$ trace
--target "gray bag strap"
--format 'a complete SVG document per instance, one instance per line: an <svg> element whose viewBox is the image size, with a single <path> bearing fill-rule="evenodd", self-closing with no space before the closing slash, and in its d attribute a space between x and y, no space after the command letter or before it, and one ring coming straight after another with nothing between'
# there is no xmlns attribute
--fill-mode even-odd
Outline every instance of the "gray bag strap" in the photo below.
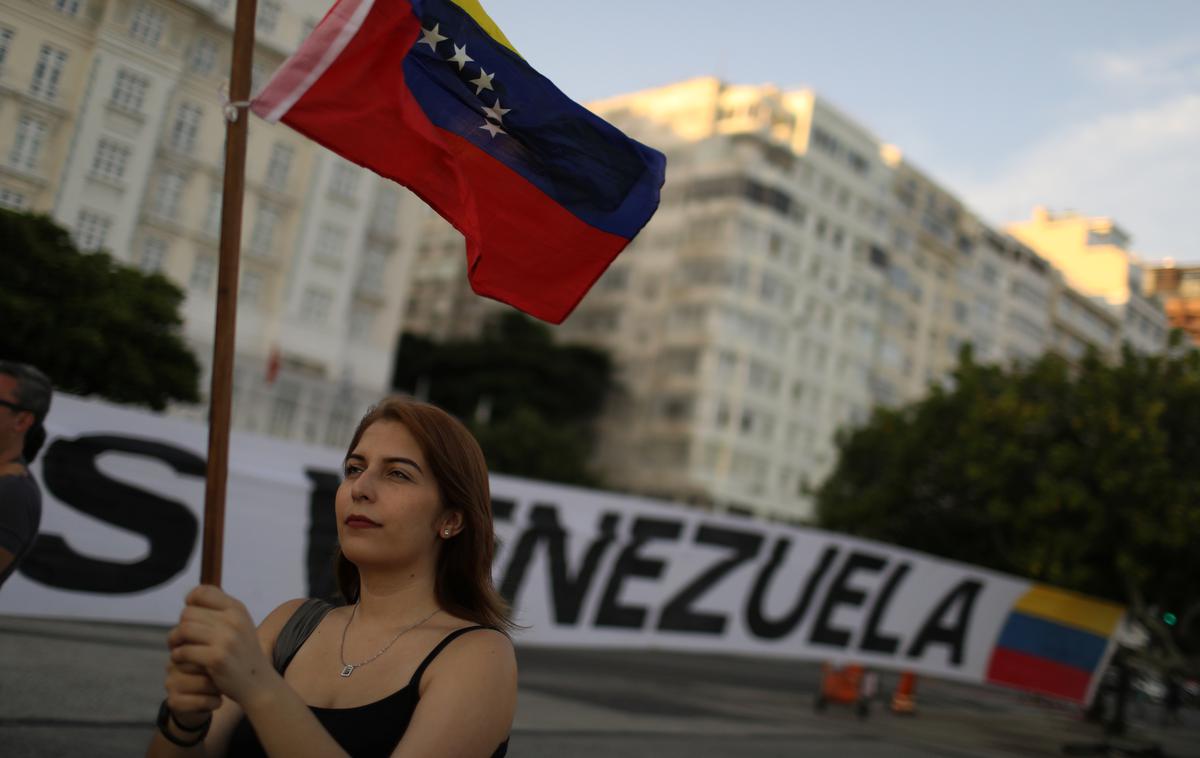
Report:
<svg viewBox="0 0 1200 758"><path fill-rule="evenodd" d="M273 665L278 673L283 674L295 654L327 614L335 607L322 599L308 599L297 609L280 630L273 649Z"/></svg>

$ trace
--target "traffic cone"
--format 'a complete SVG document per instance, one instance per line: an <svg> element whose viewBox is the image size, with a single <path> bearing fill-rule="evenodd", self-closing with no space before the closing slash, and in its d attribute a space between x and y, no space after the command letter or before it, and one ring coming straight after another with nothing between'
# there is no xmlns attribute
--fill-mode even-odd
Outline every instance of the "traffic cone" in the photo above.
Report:
<svg viewBox="0 0 1200 758"><path fill-rule="evenodd" d="M916 709L915 692L916 676L911 672L903 672L891 700L891 709L895 714L910 715L915 714Z"/></svg>

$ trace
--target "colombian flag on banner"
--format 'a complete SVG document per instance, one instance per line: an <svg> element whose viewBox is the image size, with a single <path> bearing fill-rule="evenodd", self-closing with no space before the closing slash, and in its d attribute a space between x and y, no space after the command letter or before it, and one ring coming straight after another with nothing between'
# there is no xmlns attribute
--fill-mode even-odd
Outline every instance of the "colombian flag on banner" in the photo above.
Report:
<svg viewBox="0 0 1200 758"><path fill-rule="evenodd" d="M556 324L564 319L609 264L655 213L665 172L665 156L629 138L570 99L526 63L475 0L338 0L298 51L284 63L251 106L263 119L283 122L340 155L410 188L466 236L468 273L473 290Z"/></svg>
<svg viewBox="0 0 1200 758"><path fill-rule="evenodd" d="M1004 623L988 666L987 681L1082 702L1090 700L1090 688L1107 656L1110 640L1123 615L1123 607L1044 585L1033 585L1017 602Z"/></svg>

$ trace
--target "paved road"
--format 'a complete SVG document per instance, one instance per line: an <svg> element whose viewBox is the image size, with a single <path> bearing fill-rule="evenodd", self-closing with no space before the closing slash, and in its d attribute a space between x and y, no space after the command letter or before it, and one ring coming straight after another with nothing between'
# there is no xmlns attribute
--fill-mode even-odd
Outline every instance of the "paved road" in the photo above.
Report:
<svg viewBox="0 0 1200 758"><path fill-rule="evenodd" d="M521 648L518 652L521 671L520 703L509 753L515 757L724 758L728 757L811 756L835 758L935 758L1059 756L1064 742L1097 742L1099 730L1081 721L1073 709L994 689L921 681L918 717L897 718L879 708L865 721L836 708L818 716L811 707L819 673L815 665L729 656ZM162 693L160 674L165 659L163 628L0 617L0 757L81 756L97 757L141 755ZM1158 728L1156 710L1146 710L1126 745L1157 742L1170 757L1200 756L1200 713L1188 712L1184 726Z"/></svg>

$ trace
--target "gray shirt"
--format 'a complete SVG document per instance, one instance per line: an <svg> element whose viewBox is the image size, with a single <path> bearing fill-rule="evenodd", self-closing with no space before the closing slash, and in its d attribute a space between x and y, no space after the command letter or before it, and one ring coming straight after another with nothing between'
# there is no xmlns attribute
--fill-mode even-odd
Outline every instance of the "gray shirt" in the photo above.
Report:
<svg viewBox="0 0 1200 758"><path fill-rule="evenodd" d="M15 558L0 575L0 586L6 581L33 545L41 519L41 495L37 484L31 475L27 474L0 476L0 546L13 554ZM24 459L17 459L17 463L25 465Z"/></svg>

